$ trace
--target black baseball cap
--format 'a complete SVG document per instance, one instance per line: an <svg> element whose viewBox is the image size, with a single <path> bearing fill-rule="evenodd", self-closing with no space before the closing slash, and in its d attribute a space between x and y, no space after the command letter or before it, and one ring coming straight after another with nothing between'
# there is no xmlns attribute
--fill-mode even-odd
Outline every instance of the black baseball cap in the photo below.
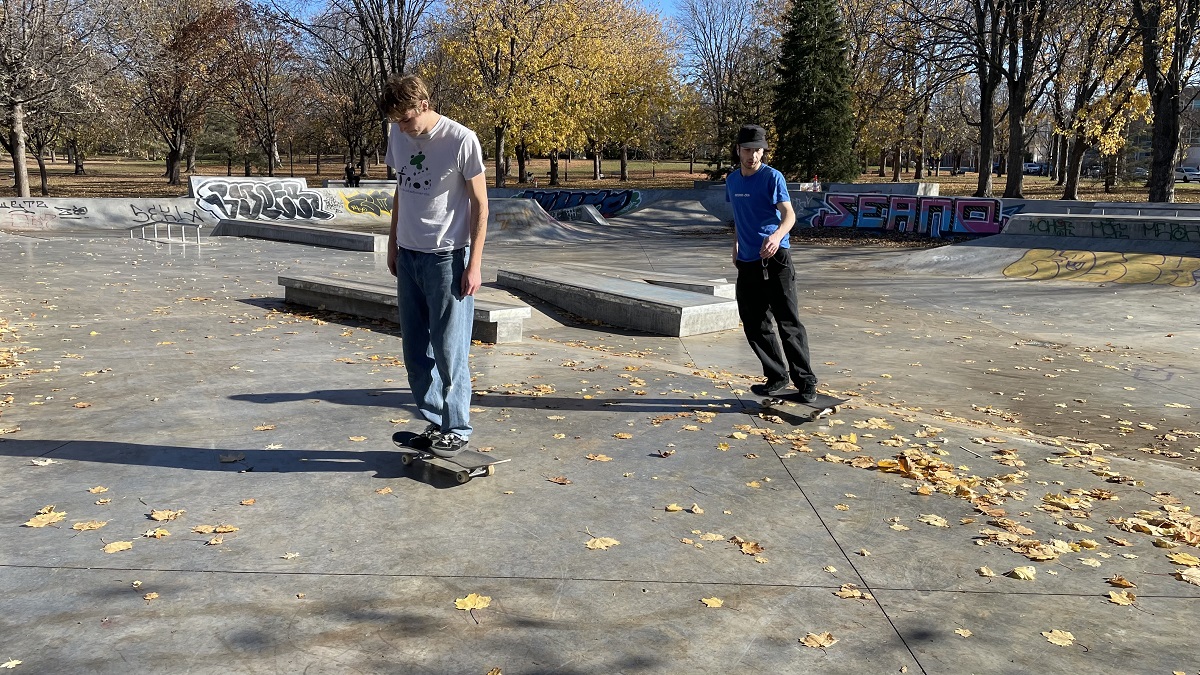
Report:
<svg viewBox="0 0 1200 675"><path fill-rule="evenodd" d="M766 133L764 128L760 126L751 124L747 124L742 126L738 132L737 143L740 147L751 148L759 148L766 149L768 146L766 139Z"/></svg>

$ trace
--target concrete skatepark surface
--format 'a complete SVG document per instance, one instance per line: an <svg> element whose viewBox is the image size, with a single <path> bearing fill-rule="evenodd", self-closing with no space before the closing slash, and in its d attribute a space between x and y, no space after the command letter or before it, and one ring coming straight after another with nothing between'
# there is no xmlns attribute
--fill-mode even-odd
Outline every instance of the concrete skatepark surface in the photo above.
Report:
<svg viewBox="0 0 1200 675"><path fill-rule="evenodd" d="M1200 588L1177 578L1196 549L1176 508L1197 505L1198 321L1193 288L1006 279L999 271L1025 252L1016 248L975 279L902 264L917 253L867 248L796 248L799 295L822 390L854 401L834 419L802 424L788 412L764 413L748 390L760 371L739 330L669 339L592 325L536 302L523 344L473 348L475 446L509 459L494 476L459 486L448 475L403 470L389 435L424 428L412 408L394 326L286 307L275 277L290 272L386 279L382 256L278 242L219 238L184 247L110 236L0 233L0 345L13 355L0 371L0 578L6 591L0 622L0 663L18 659L17 673L556 673L853 673L1200 673L1191 634ZM733 279L727 235L571 242L539 250L538 262L602 264ZM485 277L529 258L530 247L496 242L485 251ZM1062 545L1051 560L1033 560L983 531ZM926 468L921 474L884 471L878 463L906 450ZM1109 601L1115 575L1136 583L1132 607ZM46 528L21 526L49 504L66 517ZM486 609L455 609L471 593L491 597ZM816 649L800 641L827 632L838 642ZM1025 565L1037 569L1031 582L1004 575ZM150 520L154 510L184 511L175 521ZM1069 647L1047 641L1054 630L1071 632ZM586 546L604 536L619 541L606 550ZM107 523L96 531L70 529L87 520ZM121 540L133 548L106 554L102 547ZM239 528L216 535L202 525Z"/></svg>

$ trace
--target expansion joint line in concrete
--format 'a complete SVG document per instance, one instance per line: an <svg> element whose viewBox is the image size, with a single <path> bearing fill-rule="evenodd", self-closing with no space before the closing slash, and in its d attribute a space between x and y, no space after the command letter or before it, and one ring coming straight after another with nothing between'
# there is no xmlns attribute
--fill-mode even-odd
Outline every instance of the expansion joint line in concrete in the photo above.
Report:
<svg viewBox="0 0 1200 675"><path fill-rule="evenodd" d="M202 569L110 567L59 565L29 565L0 563L0 569L27 570L64 570L90 572L136 572L147 573L273 576L336 578L422 579L522 581L543 582L622 583L668 586L697 586L784 589L818 589L836 591L841 585L682 580L619 578L512 575L496 576L400 573L312 572L277 570L224 570ZM1098 597L1093 593L1080 593L1027 591L886 587L869 587L871 592L889 592L957 595L997 595L1031 597L1052 597L1085 599ZM1138 598L1177 600L1200 602L1200 598L1193 598L1164 594L1139 594Z"/></svg>
<svg viewBox="0 0 1200 675"><path fill-rule="evenodd" d="M845 560L861 583L861 587L871 592L873 598L876 605L912 658L914 662L924 675L927 671L887 611L883 606L876 592L865 579L851 558L807 494L786 462L784 462L776 446L764 438L775 454L781 466L791 479L805 501ZM758 421L755 417L754 422L758 427Z"/></svg>

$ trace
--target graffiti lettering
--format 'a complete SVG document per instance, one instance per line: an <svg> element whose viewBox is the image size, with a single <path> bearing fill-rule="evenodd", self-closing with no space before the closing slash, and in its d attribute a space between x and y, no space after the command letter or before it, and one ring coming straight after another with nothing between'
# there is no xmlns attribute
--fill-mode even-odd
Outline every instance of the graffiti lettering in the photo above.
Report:
<svg viewBox="0 0 1200 675"><path fill-rule="evenodd" d="M932 237L954 234L998 234L1009 218L1019 210L1021 205L1004 209L998 199L977 198L923 197L904 195L826 193L812 202L799 215L799 220L815 227L842 227L924 233Z"/></svg>
<svg viewBox="0 0 1200 675"><path fill-rule="evenodd" d="M357 214L372 214L376 216L391 214L393 206L393 193L385 190L371 190L358 192L341 192L340 195L348 211Z"/></svg>
<svg viewBox="0 0 1200 675"><path fill-rule="evenodd" d="M55 206L58 218L69 219L76 219L84 217L89 213L87 207L77 206Z"/></svg>
<svg viewBox="0 0 1200 675"><path fill-rule="evenodd" d="M7 201L0 201L0 210L7 210L16 213L22 213L32 215L34 214L33 208L45 209L49 208L45 201L37 200L9 200Z"/></svg>
<svg viewBox="0 0 1200 675"><path fill-rule="evenodd" d="M1181 223L1158 221L1141 225L1142 238L1182 242L1200 241L1200 225L1190 225Z"/></svg>
<svg viewBox="0 0 1200 675"><path fill-rule="evenodd" d="M1049 218L1036 218L1029 221L1028 233L1057 236L1075 236L1074 227L1074 223L1062 220Z"/></svg>
<svg viewBox="0 0 1200 675"><path fill-rule="evenodd" d="M517 197L535 199L547 212L566 209L587 204L593 205L604 217L613 217L634 210L641 202L641 193L635 190L614 190L582 191L560 190L553 191L539 190L526 190Z"/></svg>
<svg viewBox="0 0 1200 675"><path fill-rule="evenodd" d="M273 220L326 220L334 218L333 214L325 210L321 194L307 190L305 181L293 179L279 179L268 181L240 182L233 180L216 180L203 182L196 187L197 205L218 218L227 219L239 218Z"/></svg>
<svg viewBox="0 0 1200 675"><path fill-rule="evenodd" d="M130 203L130 207L135 223L169 223L198 224L203 223L203 217L198 211L194 210L183 211L178 205L172 206L168 205L164 206L153 205L145 208Z"/></svg>
<svg viewBox="0 0 1200 675"><path fill-rule="evenodd" d="M1128 284L1151 284L1184 287L1195 286L1200 272L1200 258L1152 254L1041 249L1031 249L1021 259L1007 266L1003 271L1005 277L1038 280L1066 280L1098 283L1109 282Z"/></svg>

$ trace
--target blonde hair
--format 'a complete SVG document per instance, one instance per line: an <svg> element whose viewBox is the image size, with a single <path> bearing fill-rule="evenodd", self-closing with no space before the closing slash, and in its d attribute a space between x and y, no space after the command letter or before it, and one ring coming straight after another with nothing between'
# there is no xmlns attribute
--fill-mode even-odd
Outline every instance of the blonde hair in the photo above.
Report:
<svg viewBox="0 0 1200 675"><path fill-rule="evenodd" d="M402 76L394 75L388 79L379 105L385 115L401 114L418 107L422 101L428 102L430 98L429 90L426 84L420 77L413 75Z"/></svg>

